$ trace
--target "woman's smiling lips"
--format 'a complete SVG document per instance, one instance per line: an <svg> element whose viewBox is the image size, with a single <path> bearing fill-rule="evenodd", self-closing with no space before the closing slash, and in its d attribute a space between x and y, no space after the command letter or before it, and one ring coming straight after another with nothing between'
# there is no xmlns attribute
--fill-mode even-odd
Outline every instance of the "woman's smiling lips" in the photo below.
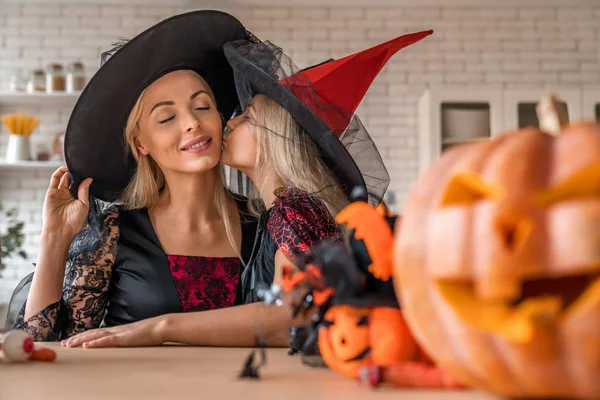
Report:
<svg viewBox="0 0 600 400"><path fill-rule="evenodd" d="M192 140L185 144L180 150L191 153L199 153L204 151L209 148L212 143L212 137L208 136L203 136Z"/></svg>

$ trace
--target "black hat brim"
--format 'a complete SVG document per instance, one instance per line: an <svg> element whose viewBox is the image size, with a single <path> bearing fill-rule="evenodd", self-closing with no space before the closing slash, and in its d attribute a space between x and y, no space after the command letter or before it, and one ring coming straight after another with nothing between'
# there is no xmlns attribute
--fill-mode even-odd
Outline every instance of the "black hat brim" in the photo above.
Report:
<svg viewBox="0 0 600 400"><path fill-rule="evenodd" d="M93 178L90 195L105 201L114 201L127 185L136 167L136 163L124 138L124 130L129 113L142 91L160 77L175 70L188 69L196 71L205 79L215 96L218 109L225 119L231 116L239 103L234 82L232 69L223 53L222 46L227 42L248 38L248 32L236 18L226 13L212 10L201 10L178 15L165 20L146 30L128 42L103 64L86 86L79 98L70 117L65 136L65 157L72 181L72 190L75 194L81 181L89 177Z"/></svg>

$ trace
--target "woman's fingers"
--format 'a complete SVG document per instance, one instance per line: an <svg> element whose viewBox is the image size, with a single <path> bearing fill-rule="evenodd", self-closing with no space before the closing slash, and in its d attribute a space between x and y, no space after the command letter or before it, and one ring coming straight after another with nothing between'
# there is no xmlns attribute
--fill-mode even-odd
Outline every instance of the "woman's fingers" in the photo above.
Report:
<svg viewBox="0 0 600 400"><path fill-rule="evenodd" d="M68 172L67 172L63 174L60 180L58 187L58 189L62 189L67 188L68 190L70 180Z"/></svg>
<svg viewBox="0 0 600 400"><path fill-rule="evenodd" d="M89 189L92 182L92 178L88 178L81 182L78 188L78 200L85 204L89 204Z"/></svg>
<svg viewBox="0 0 600 400"><path fill-rule="evenodd" d="M68 171L68 169L66 166L62 166L56 170L55 171L51 176L50 185L49 185L51 189L55 189L58 188L62 178Z"/></svg>
<svg viewBox="0 0 600 400"><path fill-rule="evenodd" d="M112 347L119 347L119 336L115 334L106 336L93 340L88 341L83 344L83 348L91 348Z"/></svg>
<svg viewBox="0 0 600 400"><path fill-rule="evenodd" d="M110 332L104 329L96 329L81 333L61 342L62 345L68 347L76 347L80 346L84 343L103 337L110 334Z"/></svg>

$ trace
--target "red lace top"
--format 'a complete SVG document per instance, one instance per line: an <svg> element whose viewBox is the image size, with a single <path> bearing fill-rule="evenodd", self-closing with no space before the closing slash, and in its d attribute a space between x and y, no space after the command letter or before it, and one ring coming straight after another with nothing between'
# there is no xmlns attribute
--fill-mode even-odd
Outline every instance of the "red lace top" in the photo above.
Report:
<svg viewBox="0 0 600 400"><path fill-rule="evenodd" d="M239 259L232 257L217 258L174 255L167 255L169 266L181 303L184 312L191 311L202 311L229 307L234 305L239 277L240 264Z"/></svg>

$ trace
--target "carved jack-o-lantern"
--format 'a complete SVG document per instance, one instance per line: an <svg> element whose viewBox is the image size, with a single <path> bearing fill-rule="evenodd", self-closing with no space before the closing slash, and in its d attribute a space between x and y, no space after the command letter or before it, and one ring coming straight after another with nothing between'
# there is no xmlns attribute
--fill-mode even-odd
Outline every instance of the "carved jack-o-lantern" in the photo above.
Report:
<svg viewBox="0 0 600 400"><path fill-rule="evenodd" d="M600 397L600 126L593 124L560 126L550 134L544 125L549 120L540 114L541 129L523 129L486 142L464 145L446 152L417 183L409 198L402 223L397 232L395 264L398 294L408 323L419 342L438 364L468 384L503 395L524 397Z"/></svg>
<svg viewBox="0 0 600 400"><path fill-rule="evenodd" d="M359 308L346 305L330 307L325 314L325 322L319 329L319 347L323 358L330 367L348 377L357 378L361 368L372 364L384 367L405 360L418 360L420 351L409 330L399 309L386 307L366 308Z"/></svg>

